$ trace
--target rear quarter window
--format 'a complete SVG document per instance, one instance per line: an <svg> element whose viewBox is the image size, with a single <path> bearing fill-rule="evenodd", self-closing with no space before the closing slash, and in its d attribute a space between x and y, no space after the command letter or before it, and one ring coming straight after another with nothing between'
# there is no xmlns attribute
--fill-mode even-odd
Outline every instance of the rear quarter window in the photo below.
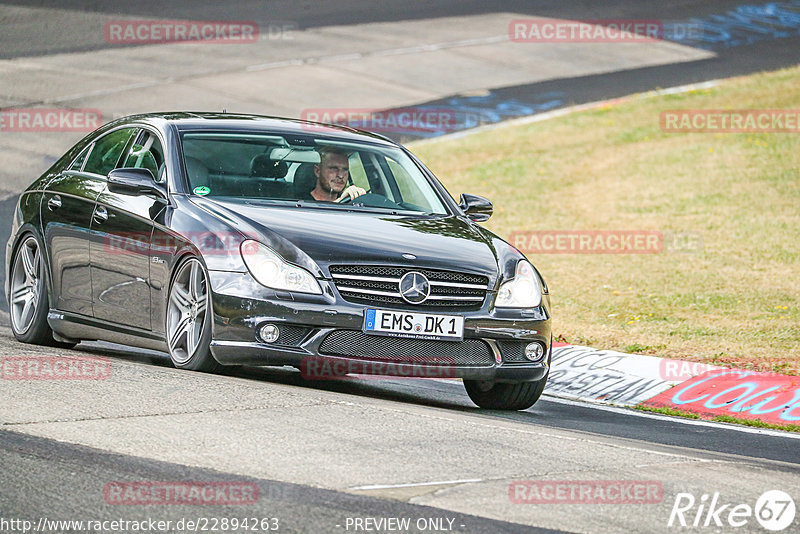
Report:
<svg viewBox="0 0 800 534"><path fill-rule="evenodd" d="M73 162L69 169L69 170L74 171L80 171L87 156L89 152L93 145L89 145L89 146L85 148Z"/></svg>

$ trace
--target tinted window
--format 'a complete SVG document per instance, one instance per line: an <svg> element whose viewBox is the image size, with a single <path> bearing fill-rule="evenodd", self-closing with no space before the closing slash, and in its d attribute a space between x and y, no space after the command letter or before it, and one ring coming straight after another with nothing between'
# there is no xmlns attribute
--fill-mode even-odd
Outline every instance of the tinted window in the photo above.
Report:
<svg viewBox="0 0 800 534"><path fill-rule="evenodd" d="M124 161L121 167L130 168L147 168L152 174L157 181L161 175L162 165L164 161L162 145L156 136L148 131L142 130L130 148Z"/></svg>
<svg viewBox="0 0 800 534"><path fill-rule="evenodd" d="M114 131L104 136L96 142L92 150L84 167L84 171L99 174L104 176L114 169L131 136L135 130L134 128L127 128Z"/></svg>
<svg viewBox="0 0 800 534"><path fill-rule="evenodd" d="M186 132L181 135L189 189L197 195L238 197L291 202L293 206L304 208L335 208L338 200L322 201L311 195L315 188L329 187L339 195L346 187L355 186L365 191L354 202L341 204L348 209L376 209L446 215L447 211L437 192L421 171L403 151L391 146L323 138L307 137L300 144L293 136L221 131L217 132ZM320 169L327 166L331 177L326 185Z"/></svg>
<svg viewBox="0 0 800 534"><path fill-rule="evenodd" d="M91 144L90 146L86 147L76 159L70 167L69 170L75 171L79 171L82 169L83 163L85 159L91 148Z"/></svg>

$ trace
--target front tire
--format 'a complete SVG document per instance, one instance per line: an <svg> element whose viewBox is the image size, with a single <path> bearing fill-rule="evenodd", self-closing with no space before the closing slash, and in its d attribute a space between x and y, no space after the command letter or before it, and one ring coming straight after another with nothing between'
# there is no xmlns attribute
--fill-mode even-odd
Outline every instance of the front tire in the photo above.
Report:
<svg viewBox="0 0 800 534"><path fill-rule="evenodd" d="M524 410L532 406L537 402L545 388L547 376L537 381L513 383L504 383L470 380L464 380L464 386L471 400L481 408L497 410Z"/></svg>
<svg viewBox="0 0 800 534"><path fill-rule="evenodd" d="M27 234L22 239L15 252L10 273L9 293L8 297L10 321L13 334L17 340L24 343L69 348L75 347L75 343L65 343L56 341L53 336L53 332L47 321L50 306L48 294L48 276L40 240L34 234Z"/></svg>
<svg viewBox="0 0 800 534"><path fill-rule="evenodd" d="M176 368L207 372L216 372L221 366L211 354L210 346L212 331L212 316L209 279L205 268L197 258L191 257L179 264L170 287L166 318L166 339L172 363Z"/></svg>

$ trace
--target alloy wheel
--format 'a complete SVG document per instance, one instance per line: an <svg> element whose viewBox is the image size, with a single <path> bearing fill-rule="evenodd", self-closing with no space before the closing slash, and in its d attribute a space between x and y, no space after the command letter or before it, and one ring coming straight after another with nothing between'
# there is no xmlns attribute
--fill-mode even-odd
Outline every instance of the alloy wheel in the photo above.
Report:
<svg viewBox="0 0 800 534"><path fill-rule="evenodd" d="M170 292L167 317L167 337L170 353L174 362L179 365L184 364L189 361L198 349L206 326L206 315L208 311L208 286L206 276L202 266L197 259L192 258L184 263L180 268L175 278Z"/></svg>
<svg viewBox="0 0 800 534"><path fill-rule="evenodd" d="M42 262L40 248L35 238L29 236L18 249L13 268L10 289L11 320L15 331L20 334L24 334L32 327L41 295Z"/></svg>

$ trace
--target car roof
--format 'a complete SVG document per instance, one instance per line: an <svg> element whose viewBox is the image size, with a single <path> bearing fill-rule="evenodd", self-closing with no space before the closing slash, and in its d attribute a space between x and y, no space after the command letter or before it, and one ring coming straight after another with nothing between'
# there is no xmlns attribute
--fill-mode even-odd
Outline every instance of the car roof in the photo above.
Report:
<svg viewBox="0 0 800 534"><path fill-rule="evenodd" d="M133 122L146 123L158 128L164 128L169 124L181 131L206 131L233 130L245 132L316 136L397 146L395 142L381 135L345 126L319 123L305 120L249 114L198 112L163 112L134 115L120 118L105 126L108 127L116 126Z"/></svg>

